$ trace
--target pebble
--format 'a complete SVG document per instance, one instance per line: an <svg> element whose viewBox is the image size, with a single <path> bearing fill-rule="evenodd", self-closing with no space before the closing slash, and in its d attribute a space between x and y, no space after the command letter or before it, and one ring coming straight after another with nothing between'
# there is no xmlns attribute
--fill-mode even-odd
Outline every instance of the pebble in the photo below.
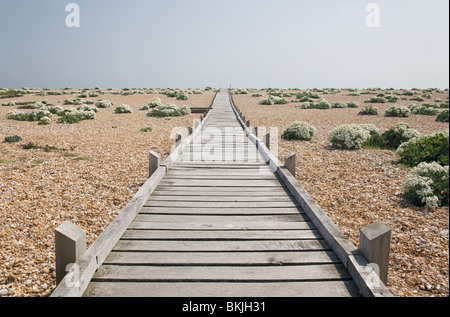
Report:
<svg viewBox="0 0 450 317"><path fill-rule="evenodd" d="M0 292L0 297L4 296L8 294L8 290L4 289L1 289Z"/></svg>

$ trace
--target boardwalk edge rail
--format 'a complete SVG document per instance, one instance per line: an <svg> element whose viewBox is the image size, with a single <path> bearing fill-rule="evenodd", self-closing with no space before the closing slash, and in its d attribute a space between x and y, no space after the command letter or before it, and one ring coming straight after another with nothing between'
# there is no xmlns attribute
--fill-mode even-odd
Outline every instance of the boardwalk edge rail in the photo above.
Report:
<svg viewBox="0 0 450 317"><path fill-rule="evenodd" d="M180 142L171 155L167 158L147 181L119 214L106 228L90 247L79 259L75 264L78 266L78 270L75 281L73 276L68 273L52 293L50 297L81 297L84 293L94 275L106 259L123 234L127 229L156 188L182 152L186 147L202 129L208 117L217 97L216 93L206 115L191 135Z"/></svg>
<svg viewBox="0 0 450 317"><path fill-rule="evenodd" d="M368 297L392 297L391 293L371 267L362 252L354 245L350 241L340 230L326 214L316 202L298 182L295 178L271 153L262 140L257 138L242 119L232 97L230 91L228 91L231 105L238 120L251 142L255 143L263 158L269 166L272 171L276 173L285 184L290 192L316 227L323 237L326 242L337 255L348 271L363 296Z"/></svg>

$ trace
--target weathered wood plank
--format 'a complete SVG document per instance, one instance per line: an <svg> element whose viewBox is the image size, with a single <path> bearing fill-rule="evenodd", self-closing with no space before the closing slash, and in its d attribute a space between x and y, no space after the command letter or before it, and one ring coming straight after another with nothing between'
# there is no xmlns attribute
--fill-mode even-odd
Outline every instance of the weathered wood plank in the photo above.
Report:
<svg viewBox="0 0 450 317"><path fill-rule="evenodd" d="M349 279L350 275L342 264L326 264L324 265L274 266L245 266L241 267L217 266L200 267L196 266L127 266L103 265L94 276L93 280L98 281L102 280L123 281L230 281L303 281L326 280L340 280Z"/></svg>
<svg viewBox="0 0 450 317"><path fill-rule="evenodd" d="M163 241L132 241L122 240L117 243L114 249L116 251L143 251L147 252L152 251L170 251L174 252L181 251L203 252L208 251L224 252L241 251L287 251L291 250L304 251L315 251L319 250L324 251L329 249L325 241L316 239L314 240L296 240L240 241Z"/></svg>
<svg viewBox="0 0 450 317"><path fill-rule="evenodd" d="M122 236L121 240L163 240L167 241L172 240L248 240L278 240L295 239L300 240L321 238L321 236L317 230L293 230L283 231L279 230L275 231L244 231L192 231L170 230L138 230L128 229Z"/></svg>
<svg viewBox="0 0 450 317"><path fill-rule="evenodd" d="M205 196L186 196L188 195L180 196L182 195L174 196L169 196L153 195L148 201L179 201L188 202L192 201L201 202L292 202L292 199L288 196L263 197L259 196L239 196L235 197L229 196L211 196L213 195ZM191 207L188 204L187 207Z"/></svg>
<svg viewBox="0 0 450 317"><path fill-rule="evenodd" d="M218 186L223 187L234 187L238 186L259 187L281 187L280 183L276 180L223 180L219 182L215 180L206 180L196 179L188 180L184 179L176 180L163 179L160 183L160 185L175 186L194 186L201 187L205 186L214 187Z"/></svg>
<svg viewBox="0 0 450 317"><path fill-rule="evenodd" d="M173 215L161 215L139 214L135 219L135 221L142 222L158 221L167 222L188 222L193 223L197 222L204 223L220 223L232 226L243 222L273 222L273 229L280 229L284 227L284 223L309 221L309 219L305 214L292 215L263 215L265 216L257 215L232 215L234 214L226 215L185 215L181 214Z"/></svg>
<svg viewBox="0 0 450 317"><path fill-rule="evenodd" d="M212 208L206 207L202 208L198 207L197 208L185 207L182 208L178 207L142 207L140 214L143 215L148 215L157 214L161 215L166 214L170 214L175 215L179 214L188 215L226 215L230 216L235 215L235 216L244 215L269 215L273 216L280 215L292 215L294 216L298 214L307 215L296 208L288 208L284 207L276 208Z"/></svg>
<svg viewBox="0 0 450 317"><path fill-rule="evenodd" d="M159 283L155 282L149 283L117 282L113 283L95 282L91 283L85 295L87 296L124 297L191 297L236 297L240 298L255 297L356 297L360 296L359 292L353 281L319 281L315 282L300 282L278 283L253 282L249 283L201 283L197 282L193 283Z"/></svg>
<svg viewBox="0 0 450 317"><path fill-rule="evenodd" d="M210 265L238 265L242 266L251 265L290 265L313 264L337 264L341 263L336 255L330 251L316 251L304 252L300 251L284 252L234 252L231 257L229 253L207 252L115 252L111 253L105 261L105 264L118 265Z"/></svg>
<svg viewBox="0 0 450 317"><path fill-rule="evenodd" d="M196 208L194 207L203 208L266 208L289 207L296 207L299 205L291 201L274 201L276 202L268 201L228 201L224 202L206 201L184 201L180 200L176 201L164 201L149 199L143 207L185 207Z"/></svg>
<svg viewBox="0 0 450 317"><path fill-rule="evenodd" d="M273 222L240 222L231 224L229 223L207 222L209 223L199 222L192 223L188 222L167 222L159 221L143 222L135 221L130 225L129 229L137 229L146 230L150 229L157 230L209 230L213 231L218 230L227 230L231 231L246 230L248 231L253 230L273 230L274 226ZM315 229L311 222L306 221L304 222L285 222L277 225L278 230L296 230Z"/></svg>
<svg viewBox="0 0 450 317"><path fill-rule="evenodd" d="M204 191L194 190L187 191L185 190L167 189L155 191L153 194L153 197L167 197L174 196L172 197L180 196L184 196L188 195L191 197L199 196L216 198L223 197L231 197L229 198L238 197L248 197L249 195L253 197L265 198L274 197L285 197L286 193L283 191L269 191L247 192L249 191L241 192L230 192L217 190L208 192Z"/></svg>

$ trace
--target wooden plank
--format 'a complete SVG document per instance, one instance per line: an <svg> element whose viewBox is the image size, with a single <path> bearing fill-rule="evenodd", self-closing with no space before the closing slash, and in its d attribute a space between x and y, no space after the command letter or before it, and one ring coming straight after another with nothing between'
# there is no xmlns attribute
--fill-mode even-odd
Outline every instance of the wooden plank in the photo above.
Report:
<svg viewBox="0 0 450 317"><path fill-rule="evenodd" d="M103 265L94 276L93 280L98 281L102 280L125 281L190 281L303 281L326 280L340 280L349 279L350 275L342 264L326 264L324 265L274 266L245 266L241 267L219 266L197 267L199 266L127 266Z"/></svg>
<svg viewBox="0 0 450 317"><path fill-rule="evenodd" d="M121 240L163 240L167 241L172 240L202 240L206 241L217 240L215 241L224 240L287 240L291 239L304 240L308 240L322 237L317 230L291 230L283 231L279 230L254 231L248 231L244 230L240 231L193 231L171 230L136 230L128 229L122 236Z"/></svg>
<svg viewBox="0 0 450 317"><path fill-rule="evenodd" d="M100 282L94 282L90 284L84 296L115 297L190 297L231 297L235 298L276 297L355 297L360 296L359 292L353 281L324 281L308 282L270 283L261 282L241 283L220 283L219 285L215 283L159 283L155 282L147 283L121 282L110 283Z"/></svg>
<svg viewBox="0 0 450 317"><path fill-rule="evenodd" d="M143 251L147 252L152 251L170 251L174 252L183 251L201 252L212 251L218 252L247 251L287 251L291 250L302 251L315 251L319 250L324 251L330 249L323 240L316 239L312 240L299 240L251 241L166 241L162 240L158 241L134 241L120 240L116 245L114 251Z"/></svg>
<svg viewBox="0 0 450 317"><path fill-rule="evenodd" d="M194 207L203 208L266 208L289 207L295 207L299 205L291 201L280 201L276 202L266 201L249 201L239 202L229 201L225 202L203 201L166 201L154 200L150 198L145 204L144 207L185 207L196 208Z"/></svg>
<svg viewBox="0 0 450 317"><path fill-rule="evenodd" d="M218 180L216 181L225 180L277 180L276 176L272 175L262 175L257 172L252 175L201 175L192 173L192 175L171 175L164 178L166 180L192 180L196 179L205 180Z"/></svg>
<svg viewBox="0 0 450 317"><path fill-rule="evenodd" d="M223 223L232 226L235 224L239 225L242 222L272 222L273 226L272 229L279 229L284 228L285 224L283 223L308 221L309 219L306 215L302 214L294 215L266 215L262 216L258 215L249 215L245 216L241 215L237 216L231 215L185 215L181 214L173 215L159 215L139 214L135 219L135 221L142 222L156 221L169 222L188 222L193 223L197 222L204 223Z"/></svg>
<svg viewBox="0 0 450 317"><path fill-rule="evenodd" d="M242 266L249 265L293 265L316 264L337 264L341 263L336 255L330 251L317 251L305 252L301 251L285 252L234 252L231 257L229 253L204 252L117 252L115 251L110 253L109 257L105 260L105 264L118 265L201 265L220 265L225 266L238 265Z"/></svg>
<svg viewBox="0 0 450 317"><path fill-rule="evenodd" d="M151 215L157 214L161 215L165 214L176 215L225 215L229 216L236 215L234 216L241 215L272 215L292 215L294 216L298 214L307 215L296 208L288 208L284 207L278 208L200 208L182 207L184 208L176 207L143 207L140 213L142 215Z"/></svg>
<svg viewBox="0 0 450 317"><path fill-rule="evenodd" d="M224 187L220 186L216 187L206 187L198 186L200 187L179 186L175 188L167 185L160 185L155 192L162 192L160 191L168 192L177 192L182 191L187 194L191 195L191 192L200 192L204 194L215 194L213 195L225 194L230 195L228 194L237 195L241 194L248 195L259 195L259 193L268 192L286 195L287 194L285 188L281 186L277 187L264 188L244 187Z"/></svg>
<svg viewBox="0 0 450 317"><path fill-rule="evenodd" d="M292 199L288 196L263 197L259 196L252 196L248 197L244 196L239 196L235 197L229 196L211 196L213 195L205 196L180 196L170 196L152 195L148 201L171 201L192 202L190 201L199 202L292 202ZM190 205L185 207L191 207Z"/></svg>
<svg viewBox="0 0 450 317"><path fill-rule="evenodd" d="M224 180L219 182L215 180L203 180L199 179L187 180L179 179L181 180L173 180L163 179L160 183L160 185L173 186L192 186L203 187L205 186L214 187L218 186L223 187L234 187L238 186L242 187L246 186L251 187L281 187L280 183L276 180Z"/></svg>
<svg viewBox="0 0 450 317"><path fill-rule="evenodd" d="M155 191L152 196L157 197L184 196L188 194L191 197L197 196L210 197L217 197L215 198L224 197L246 197L250 195L253 197L285 197L286 193L283 191L269 191L247 192L236 192L218 191L204 192L206 191L193 190L189 191L172 189L166 189L164 190Z"/></svg>
<svg viewBox="0 0 450 317"><path fill-rule="evenodd" d="M254 230L273 230L274 226L273 222L242 222L230 224L228 223L211 223L197 222L193 223L187 222L164 222L160 221L144 222L134 221L129 227L129 229L136 229L147 230L151 229L156 230L185 230L183 231L191 230L195 231L200 230L204 231L209 230L213 231L218 230L223 230L234 231L245 230L249 231ZM277 225L278 230L296 230L315 229L311 222L306 221L304 222L285 222Z"/></svg>

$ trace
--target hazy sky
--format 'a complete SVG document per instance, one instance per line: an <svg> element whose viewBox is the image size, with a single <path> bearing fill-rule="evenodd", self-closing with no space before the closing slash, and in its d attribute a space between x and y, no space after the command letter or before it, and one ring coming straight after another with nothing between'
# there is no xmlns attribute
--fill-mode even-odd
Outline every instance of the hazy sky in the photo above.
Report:
<svg viewBox="0 0 450 317"><path fill-rule="evenodd" d="M146 87L203 88L207 86L259 88L271 87L286 88L360 88L375 87L414 88L449 88L449 0L243 0L68 0L0 0L0 87L17 88L24 87L57 88L66 87L81 88L98 86L102 88ZM373 1L380 6L380 28L369 28L366 24L366 6ZM66 27L66 7L72 1L80 6L80 28Z"/></svg>

